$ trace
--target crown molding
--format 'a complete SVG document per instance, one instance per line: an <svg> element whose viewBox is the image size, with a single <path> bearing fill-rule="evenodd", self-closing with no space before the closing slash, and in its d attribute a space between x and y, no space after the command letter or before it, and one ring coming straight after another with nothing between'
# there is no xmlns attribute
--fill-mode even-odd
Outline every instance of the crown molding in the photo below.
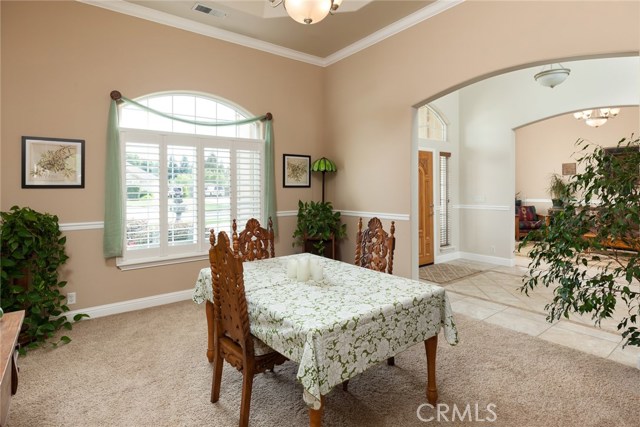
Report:
<svg viewBox="0 0 640 427"><path fill-rule="evenodd" d="M382 41L415 25L441 13L465 1L463 0L436 0L431 4L403 18L352 44L324 58L322 66L326 67L335 63Z"/></svg>
<svg viewBox="0 0 640 427"><path fill-rule="evenodd" d="M122 0L75 0L81 3L98 7L112 11L206 36L302 62L322 67L326 67L333 64L413 26L453 7L463 2L465 0L438 0L420 10L324 58L304 53L246 36L152 9Z"/></svg>
<svg viewBox="0 0 640 427"><path fill-rule="evenodd" d="M76 0L78 2L106 9L115 12L139 18L213 38L251 48L276 55L318 66L324 66L324 60L316 56L310 55L260 40L242 35L229 31L217 28L191 20L179 17L122 0Z"/></svg>

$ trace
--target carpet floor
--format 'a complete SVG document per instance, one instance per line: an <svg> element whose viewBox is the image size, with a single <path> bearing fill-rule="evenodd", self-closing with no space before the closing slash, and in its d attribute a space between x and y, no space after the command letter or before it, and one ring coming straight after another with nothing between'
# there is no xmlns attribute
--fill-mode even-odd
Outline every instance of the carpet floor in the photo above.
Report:
<svg viewBox="0 0 640 427"><path fill-rule="evenodd" d="M477 404L479 418L488 419L492 414L485 408L494 403L496 416L495 426L580 426L637 426L640 400L640 371L632 368L499 327L458 315L456 319L461 341L457 346L450 346L441 338L438 350L438 371L439 402L448 405L447 421L420 421L416 413L425 402L426 363L424 345L417 345L396 357L396 366L390 367L383 363L352 379L347 393L337 386L327 397L323 426L373 426L470 425ZM211 366L206 359L206 323L203 307L188 301L149 309L81 322L70 332L73 342L56 349L38 349L20 359L20 383L11 405L8 427L92 426L211 426L238 426L241 374L225 363L220 402L210 404ZM301 386L295 380L296 364L288 361L274 372L258 375L254 381L250 426L281 427L308 425L308 412L303 402ZM461 414L469 404L472 411L462 420L450 421L454 404ZM424 420L436 416L435 411L422 407L420 414Z"/></svg>

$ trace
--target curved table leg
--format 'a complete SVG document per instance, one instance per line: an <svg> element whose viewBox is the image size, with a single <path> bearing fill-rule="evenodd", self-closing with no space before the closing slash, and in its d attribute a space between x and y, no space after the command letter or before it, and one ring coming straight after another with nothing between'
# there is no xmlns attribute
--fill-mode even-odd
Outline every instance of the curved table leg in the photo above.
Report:
<svg viewBox="0 0 640 427"><path fill-rule="evenodd" d="M205 308L206 312L207 326L207 334L208 338L207 351L206 355L209 363L213 362L214 351L213 350L214 345L213 340L214 336L213 331L213 303L207 299Z"/></svg>
<svg viewBox="0 0 640 427"><path fill-rule="evenodd" d="M428 402L432 405L436 404L438 396L436 381L436 363L437 341L438 336L436 335L425 341L426 354L427 358L427 389L426 394Z"/></svg>

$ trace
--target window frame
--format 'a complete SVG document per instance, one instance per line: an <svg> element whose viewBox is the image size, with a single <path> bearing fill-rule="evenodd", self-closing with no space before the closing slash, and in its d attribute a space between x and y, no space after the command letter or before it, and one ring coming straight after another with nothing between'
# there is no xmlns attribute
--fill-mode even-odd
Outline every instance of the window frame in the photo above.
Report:
<svg viewBox="0 0 640 427"><path fill-rule="evenodd" d="M451 168L451 161L452 153L440 151L438 155L439 198L438 202L439 212L439 223L438 230L439 248L444 249L452 247L451 207L451 202L450 198L451 190L450 182ZM444 173L442 169L443 159L446 165L446 169ZM444 213L443 210L443 195L445 200ZM443 231L445 236L443 245ZM443 173L446 174L443 181Z"/></svg>
<svg viewBox="0 0 640 427"><path fill-rule="evenodd" d="M210 184L205 183L205 150L210 148L229 150L229 192L230 214L228 227L216 228L216 232L223 230L230 234L232 219L238 216L238 187L237 152L246 151L257 153L259 157L259 187L260 195L258 219L264 223L265 209L265 150L264 127L257 123L252 124L256 128L249 133L262 138L250 138L174 132L170 131L135 128L120 126L120 137L123 197L124 206L123 219L124 246L122 256L116 259L116 265L123 270L151 267L206 259L209 246L209 228L206 223L206 202L205 187ZM160 239L158 247L127 250L127 143L133 141L142 143L157 144L159 148L159 190L158 199ZM169 146L178 146L195 147L195 185L193 191L198 193L195 202L196 215L194 219L197 223L193 242L185 244L171 245L169 241L169 224L168 213L169 205L168 190L170 185L168 177ZM149 95L139 98L138 102L151 97L185 95L207 99L235 110L237 114L252 117L242 109L221 99L202 94L179 92L163 92Z"/></svg>

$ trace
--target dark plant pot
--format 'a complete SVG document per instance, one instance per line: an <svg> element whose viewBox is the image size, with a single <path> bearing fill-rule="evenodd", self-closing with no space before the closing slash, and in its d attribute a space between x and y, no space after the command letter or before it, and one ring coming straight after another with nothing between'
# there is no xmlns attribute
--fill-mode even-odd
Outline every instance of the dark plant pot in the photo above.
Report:
<svg viewBox="0 0 640 427"><path fill-rule="evenodd" d="M518 207L522 205L522 200L516 199L515 202L515 206L519 206Z"/></svg>
<svg viewBox="0 0 640 427"><path fill-rule="evenodd" d="M331 240L323 242L323 249L320 254L315 246L319 243L319 239L311 238L306 238L304 242L304 252L323 256L327 258L334 258L335 254L333 252L332 242Z"/></svg>
<svg viewBox="0 0 640 427"><path fill-rule="evenodd" d="M562 199L552 199L552 206L555 208L562 208L564 203Z"/></svg>

